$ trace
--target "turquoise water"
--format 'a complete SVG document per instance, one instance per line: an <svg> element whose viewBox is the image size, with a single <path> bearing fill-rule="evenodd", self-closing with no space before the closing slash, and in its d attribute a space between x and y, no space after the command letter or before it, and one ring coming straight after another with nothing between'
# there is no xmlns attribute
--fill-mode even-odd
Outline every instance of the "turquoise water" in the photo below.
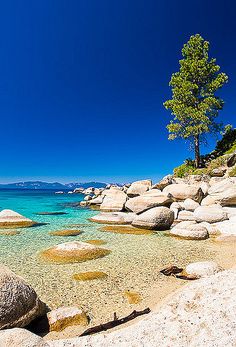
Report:
<svg viewBox="0 0 236 347"><path fill-rule="evenodd" d="M47 224L35 227L18 229L20 234L13 236L0 236L0 262L8 266L34 287L40 298L53 308L63 305L78 305L89 313L92 325L113 318L113 311L120 316L127 314L133 309L140 309L145 307L165 296L169 292L184 283L172 278L168 278L160 274L159 270L170 264L182 266L194 261L217 259L220 264L224 265L225 258L224 253L224 247L208 240L198 242L194 241L180 240L166 236L164 232L158 232L151 235L137 235L119 234L100 231L101 225L87 221L89 217L99 212L73 205L83 199L83 195L71 194L57 195L51 191L39 191L1 190L0 195L0 209L11 209L38 222ZM39 255L42 250L57 244L73 240L85 241L98 238L107 242L103 247L112 251L107 257L80 263L59 265L46 263L39 259ZM86 271L102 271L107 273L108 277L101 280L78 282L73 279L73 274ZM72 228L80 229L82 233L74 237L62 237L49 235L50 231ZM122 293L127 290L138 292L142 298L142 302L132 307ZM59 211L67 213L63 215L46 215L40 216L35 214L36 212L52 212ZM77 227L71 226L79 223ZM152 294L155 288L155 295Z"/></svg>

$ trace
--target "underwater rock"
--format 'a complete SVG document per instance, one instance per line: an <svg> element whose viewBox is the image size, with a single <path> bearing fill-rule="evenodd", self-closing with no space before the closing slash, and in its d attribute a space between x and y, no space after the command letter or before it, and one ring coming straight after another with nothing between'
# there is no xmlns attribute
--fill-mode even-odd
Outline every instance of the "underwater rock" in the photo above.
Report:
<svg viewBox="0 0 236 347"><path fill-rule="evenodd" d="M100 231L105 232L110 232L122 234L131 234L138 235L153 234L154 232L148 229L148 230L136 228L131 226L119 226L114 225L110 226L105 226L99 229Z"/></svg>
<svg viewBox="0 0 236 347"><path fill-rule="evenodd" d="M98 279L102 279L107 277L108 275L105 273L101 271L91 271L87 272L83 272L79 273L73 275L73 279L74 279L78 281L86 281Z"/></svg>
<svg viewBox="0 0 236 347"><path fill-rule="evenodd" d="M79 308L75 306L70 306L72 307L62 307L51 311L47 314L49 325L50 332L51 331L61 331L65 329L65 328L69 326L82 325L84 326L88 324L88 318L84 312Z"/></svg>
<svg viewBox="0 0 236 347"><path fill-rule="evenodd" d="M60 212L62 211L54 212L49 212L45 211L47 212L37 212L34 214L39 215L64 215L68 213L66 212Z"/></svg>
<svg viewBox="0 0 236 347"><path fill-rule="evenodd" d="M88 240L84 241L84 242L94 245L102 245L107 243L107 241L102 240L98 239L94 239L92 240Z"/></svg>
<svg viewBox="0 0 236 347"><path fill-rule="evenodd" d="M133 292L128 290L123 293L124 297L128 299L129 304L137 304L142 301L141 295L139 293L135 292Z"/></svg>
<svg viewBox="0 0 236 347"><path fill-rule="evenodd" d="M3 230L5 231L0 231L0 236L12 236L19 235L20 233L20 231L14 230Z"/></svg>
<svg viewBox="0 0 236 347"><path fill-rule="evenodd" d="M49 233L50 235L57 236L76 236L82 233L81 232L80 230L70 230L64 229L66 230L61 230L50 232Z"/></svg>
<svg viewBox="0 0 236 347"><path fill-rule="evenodd" d="M78 241L69 242L60 244L45 250L41 252L40 256L43 260L51 262L60 263L69 263L82 262L106 256L110 253L110 250L105 249L89 244L85 242Z"/></svg>

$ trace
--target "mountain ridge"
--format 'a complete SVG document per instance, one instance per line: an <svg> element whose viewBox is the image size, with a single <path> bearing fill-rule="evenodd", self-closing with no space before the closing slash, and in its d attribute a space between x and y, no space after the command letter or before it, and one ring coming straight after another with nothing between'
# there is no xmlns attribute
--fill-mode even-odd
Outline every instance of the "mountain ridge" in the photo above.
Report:
<svg viewBox="0 0 236 347"><path fill-rule="evenodd" d="M30 189L41 190L39 189L46 190L74 190L75 188L79 188L81 187L85 189L89 187L102 188L106 186L106 183L100 182L87 182L81 183L77 182L65 183L65 184L57 182L32 181L24 181L20 182L16 182L3 184L0 184L0 189Z"/></svg>

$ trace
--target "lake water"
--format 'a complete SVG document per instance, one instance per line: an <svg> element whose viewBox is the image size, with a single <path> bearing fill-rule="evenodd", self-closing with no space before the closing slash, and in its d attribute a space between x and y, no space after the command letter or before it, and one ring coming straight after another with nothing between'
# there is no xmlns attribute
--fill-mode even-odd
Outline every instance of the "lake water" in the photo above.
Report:
<svg viewBox="0 0 236 347"><path fill-rule="evenodd" d="M73 204L83 199L83 195L70 194L58 195L51 191L1 190L0 195L0 209L12 209L31 219L48 224L35 227L18 229L20 234L13 236L0 236L0 262L5 264L21 276L34 287L40 298L52 308L68 305L80 305L90 316L92 325L112 319L115 311L119 317L129 313L134 309L139 309L152 306L174 289L182 285L184 281L166 277L159 273L160 269L170 264L182 266L194 261L216 259L223 267L229 267L235 260L235 252L230 245L220 245L210 239L202 241L196 241L182 240L166 236L165 232L159 232L149 235L139 235L121 234L100 231L101 225L89 222L88 218L99 212L73 206ZM93 260L82 263L68 264L52 264L46 263L39 259L40 251L56 244L74 240L84 241L95 239L107 241L106 245L100 246L111 250L110 254L103 258ZM108 277L98 280L79 282L73 279L73 274L86 271L102 271L107 273ZM51 236L48 232L59 230L76 228L82 231L81 235L70 237ZM141 303L134 305L129 304L123 293L128 290L139 293L142 299ZM60 211L68 213L63 215L35 215L36 212L49 212ZM77 227L71 227L75 224L81 224Z"/></svg>

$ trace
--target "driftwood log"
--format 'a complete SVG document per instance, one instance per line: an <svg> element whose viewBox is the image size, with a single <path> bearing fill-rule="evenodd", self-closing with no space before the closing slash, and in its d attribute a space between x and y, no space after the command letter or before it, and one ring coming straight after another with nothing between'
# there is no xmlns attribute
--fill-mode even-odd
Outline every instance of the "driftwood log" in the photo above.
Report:
<svg viewBox="0 0 236 347"><path fill-rule="evenodd" d="M151 312L150 308L146 308L145 310L139 311L134 310L132 313L127 316L120 319L118 319L116 313L114 313L114 318L113 320L108 322L88 329L83 332L80 336L80 337L90 335L103 331L105 331L112 328L125 323L139 316L150 313Z"/></svg>
<svg viewBox="0 0 236 347"><path fill-rule="evenodd" d="M184 268L180 268L174 265L171 265L161 270L160 273L164 274L166 276L173 276L180 279L187 280L195 280L199 278L195 275L191 275L186 273L183 269Z"/></svg>

